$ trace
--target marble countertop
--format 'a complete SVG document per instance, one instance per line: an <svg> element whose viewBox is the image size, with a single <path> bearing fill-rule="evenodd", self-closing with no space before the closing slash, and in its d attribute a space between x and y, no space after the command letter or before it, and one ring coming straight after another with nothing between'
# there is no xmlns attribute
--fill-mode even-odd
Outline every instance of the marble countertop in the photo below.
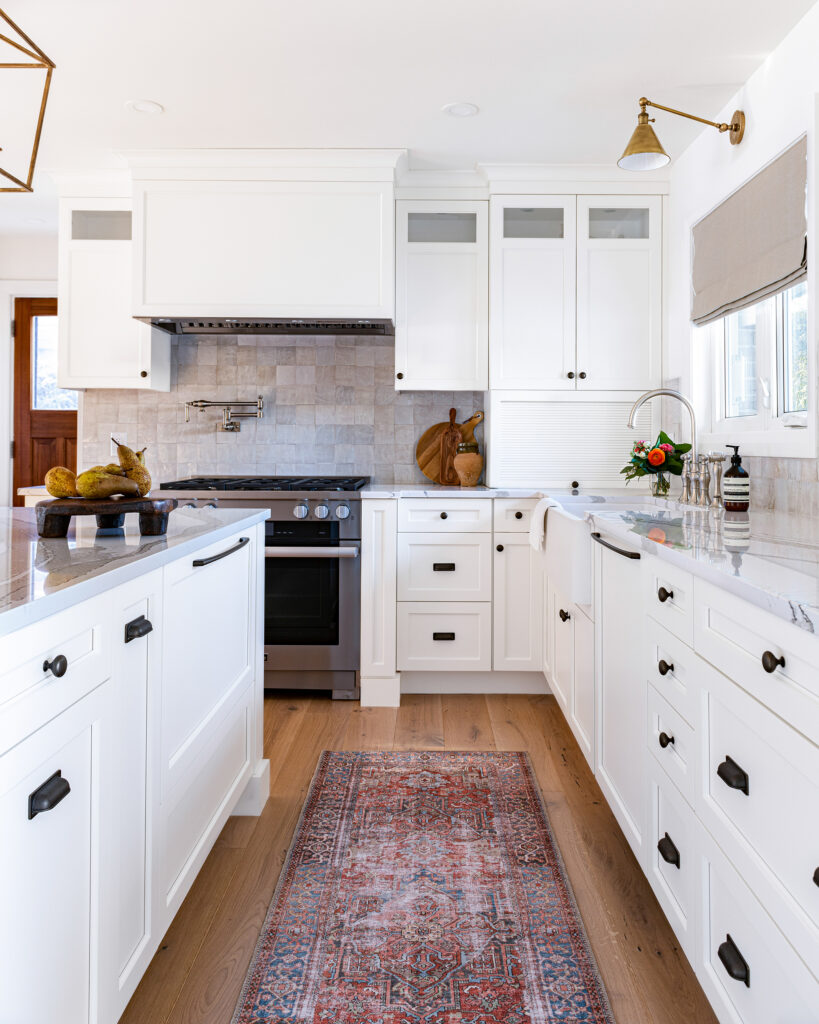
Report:
<svg viewBox="0 0 819 1024"><path fill-rule="evenodd" d="M167 534L162 537L139 536L137 516L126 516L125 531L116 535L98 534L93 516L73 520L67 539L45 539L38 537L34 509L0 508L0 636L55 613L164 565L223 537L268 518L268 509L177 509L170 514Z"/></svg>
<svg viewBox="0 0 819 1024"><path fill-rule="evenodd" d="M594 529L662 558L810 632L819 632L819 519L769 512L729 513L719 510L699 510L674 502L663 502L661 507L645 506L626 511L586 511L586 518Z"/></svg>
<svg viewBox="0 0 819 1024"><path fill-rule="evenodd" d="M539 498L546 494L545 490L532 488L492 488L484 486L468 487L437 485L430 482L426 484L369 484L361 492L363 498L379 499L398 498L419 498L423 497L438 498L442 497L447 498Z"/></svg>

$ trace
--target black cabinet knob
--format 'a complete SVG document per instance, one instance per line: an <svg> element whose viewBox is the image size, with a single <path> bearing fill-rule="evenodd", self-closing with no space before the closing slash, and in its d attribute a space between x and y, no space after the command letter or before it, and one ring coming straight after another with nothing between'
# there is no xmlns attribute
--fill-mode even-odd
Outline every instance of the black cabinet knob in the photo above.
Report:
<svg viewBox="0 0 819 1024"><path fill-rule="evenodd" d="M585 380L587 376L586 372L582 371L578 374L579 379L584 380Z"/></svg>
<svg viewBox="0 0 819 1024"><path fill-rule="evenodd" d="M53 809L70 793L71 789L67 779L63 778L59 769L28 796L28 817L30 821L39 814Z"/></svg>
<svg viewBox="0 0 819 1024"><path fill-rule="evenodd" d="M124 642L128 643L134 640L145 636L153 631L153 625L143 614L125 625L124 632Z"/></svg>
<svg viewBox="0 0 819 1024"><path fill-rule="evenodd" d="M785 661L784 656L778 657L770 651L766 650L761 657L761 661L763 668L767 673L774 673L778 667L785 667Z"/></svg>
<svg viewBox="0 0 819 1024"><path fill-rule="evenodd" d="M729 934L728 934L725 941L718 948L718 956L726 971L732 979L741 981L750 989L750 969L747 963Z"/></svg>
<svg viewBox="0 0 819 1024"><path fill-rule="evenodd" d="M814 872L813 877L813 881L816 886L819 887L819 867L817 867Z"/></svg>
<svg viewBox="0 0 819 1024"><path fill-rule="evenodd" d="M141 378L147 378L148 376L148 371L143 370L140 373Z"/></svg>
<svg viewBox="0 0 819 1024"><path fill-rule="evenodd" d="M658 598L661 603L665 603L668 599L673 599L674 595L673 590L667 590L664 586L660 586L657 592Z"/></svg>
<svg viewBox="0 0 819 1024"><path fill-rule="evenodd" d="M68 659L63 655L58 655L51 661L45 660L43 664L43 672L51 671L52 675L58 678L62 677L66 673L68 666Z"/></svg>
<svg viewBox="0 0 819 1024"><path fill-rule="evenodd" d="M571 371L570 370L567 374L567 378L571 380L575 379L575 373Z"/></svg>
<svg viewBox="0 0 819 1024"><path fill-rule="evenodd" d="M658 738L660 746L664 749L670 745L675 743L675 739L673 735L668 735L665 731L661 731Z"/></svg>
<svg viewBox="0 0 819 1024"><path fill-rule="evenodd" d="M680 869L681 865L679 851L671 839L667 831L663 838L658 841L657 848L664 861L671 864Z"/></svg>
<svg viewBox="0 0 819 1024"><path fill-rule="evenodd" d="M523 513L520 511L516 511L515 514L515 519L520 520L523 518Z"/></svg>
<svg viewBox="0 0 819 1024"><path fill-rule="evenodd" d="M570 619L571 617L570 613L560 608L559 612L559 616L564 623Z"/></svg>
<svg viewBox="0 0 819 1024"><path fill-rule="evenodd" d="M749 775L727 754L725 760L717 767L717 774L728 787L742 792L746 795L749 795Z"/></svg>
<svg viewBox="0 0 819 1024"><path fill-rule="evenodd" d="M504 549L504 545L500 544L498 544L496 548L496 549L498 552L502 552Z"/></svg>
<svg viewBox="0 0 819 1024"><path fill-rule="evenodd" d="M659 673L663 676L667 675L669 672L673 672L674 668L673 662L670 664L663 659L658 662L658 669Z"/></svg>
<svg viewBox="0 0 819 1024"><path fill-rule="evenodd" d="M404 378L404 374L400 372L396 374L396 376L398 380L402 380Z"/></svg>
<svg viewBox="0 0 819 1024"><path fill-rule="evenodd" d="M571 489L575 489L579 488L580 485L578 481L575 480L571 482Z"/></svg>
<svg viewBox="0 0 819 1024"><path fill-rule="evenodd" d="M448 513L446 512L440 512L440 518L445 521L448 517Z"/></svg>

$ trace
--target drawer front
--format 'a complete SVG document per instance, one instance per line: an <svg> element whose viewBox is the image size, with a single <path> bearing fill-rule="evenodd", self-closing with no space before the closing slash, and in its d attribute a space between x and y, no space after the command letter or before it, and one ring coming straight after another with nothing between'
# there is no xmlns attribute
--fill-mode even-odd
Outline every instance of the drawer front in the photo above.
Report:
<svg viewBox="0 0 819 1024"><path fill-rule="evenodd" d="M693 964L695 955L696 927L697 886L700 826L690 808L657 765L649 762L647 775L649 805L647 854L648 862L646 866L647 877L684 951Z"/></svg>
<svg viewBox="0 0 819 1024"><path fill-rule="evenodd" d="M464 498L444 499L432 498L414 499L398 499L398 532L480 533L492 533L492 499L487 498L479 499Z"/></svg>
<svg viewBox="0 0 819 1024"><path fill-rule="evenodd" d="M693 646L693 579L692 575L656 557L652 557L644 560L645 609L666 629L689 646Z"/></svg>
<svg viewBox="0 0 819 1024"><path fill-rule="evenodd" d="M702 818L745 878L753 881L754 891L800 951L812 949L815 964L819 965L819 769L819 749L730 682L716 677L704 694L706 734Z"/></svg>
<svg viewBox="0 0 819 1024"><path fill-rule="evenodd" d="M653 685L648 685L647 690L648 720L647 745L655 759L689 802L694 803L696 788L697 751L694 731L674 708L660 695Z"/></svg>
<svg viewBox="0 0 819 1024"><path fill-rule="evenodd" d="M84 696L110 676L112 651L109 607L111 598L107 593L0 638L0 751L32 732ZM59 657L65 659L64 673L55 676L63 667Z"/></svg>
<svg viewBox="0 0 819 1024"><path fill-rule="evenodd" d="M491 647L492 624L491 602L467 604L450 604L442 602L398 603L398 669L410 671L448 670L453 671L490 671L492 666Z"/></svg>
<svg viewBox="0 0 819 1024"><path fill-rule="evenodd" d="M398 536L398 601L491 601L491 536L486 534L469 534L449 537L436 533L427 534L409 533Z"/></svg>
<svg viewBox="0 0 819 1024"><path fill-rule="evenodd" d="M700 880L703 917L700 952L698 956L697 975L721 1020L751 1024L811 1024L819 1019L819 983L771 920L746 884L741 879L712 840L703 832L703 849Z"/></svg>
<svg viewBox="0 0 819 1024"><path fill-rule="evenodd" d="M647 679L678 713L693 727L696 723L698 700L698 679L704 669L711 670L690 648L650 616L646 620L648 645L646 671Z"/></svg>
<svg viewBox="0 0 819 1024"><path fill-rule="evenodd" d="M700 654L777 714L805 734L815 743L819 743L819 639L814 635L698 579L696 583L697 607L695 622L695 647Z"/></svg>
<svg viewBox="0 0 819 1024"><path fill-rule="evenodd" d="M493 519L495 532L518 533L528 533L530 526L532 511L538 499L494 499Z"/></svg>

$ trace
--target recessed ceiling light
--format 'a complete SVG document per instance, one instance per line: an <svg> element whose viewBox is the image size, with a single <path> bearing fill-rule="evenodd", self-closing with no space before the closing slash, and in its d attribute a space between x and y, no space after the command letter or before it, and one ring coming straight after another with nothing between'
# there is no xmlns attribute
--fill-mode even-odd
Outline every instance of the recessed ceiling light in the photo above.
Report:
<svg viewBox="0 0 819 1024"><path fill-rule="evenodd" d="M163 105L155 101L144 99L138 99L134 100L130 100L125 103L125 107L129 110L136 113L153 115L163 113L165 109Z"/></svg>
<svg viewBox="0 0 819 1024"><path fill-rule="evenodd" d="M442 107L442 111L451 116L460 118L476 116L479 112L479 108L476 104L468 102L456 102L447 104Z"/></svg>

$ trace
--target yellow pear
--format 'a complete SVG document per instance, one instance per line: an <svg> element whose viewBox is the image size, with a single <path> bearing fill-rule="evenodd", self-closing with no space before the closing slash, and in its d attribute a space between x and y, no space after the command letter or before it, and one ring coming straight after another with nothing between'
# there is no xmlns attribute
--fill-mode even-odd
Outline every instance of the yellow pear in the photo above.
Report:
<svg viewBox="0 0 819 1024"><path fill-rule="evenodd" d="M127 470L125 474L127 478L137 483L140 495L144 496L148 494L151 488L151 477L146 468L142 465L138 465Z"/></svg>
<svg viewBox="0 0 819 1024"><path fill-rule="evenodd" d="M78 493L76 487L76 474L68 468L59 466L51 468L46 474L44 483L48 493L57 498L77 497Z"/></svg>
<svg viewBox="0 0 819 1024"><path fill-rule="evenodd" d="M89 469L78 476L76 484L79 495L85 498L92 499L108 498L117 495L132 497L139 497L139 485L135 482L122 475L112 474L105 471L105 467Z"/></svg>
<svg viewBox="0 0 819 1024"><path fill-rule="evenodd" d="M126 472L135 466L140 465L140 461L136 452L126 445L122 444L112 437L111 439L117 446L117 455L120 465Z"/></svg>
<svg viewBox="0 0 819 1024"><path fill-rule="evenodd" d="M120 476L125 475L125 472L122 468L118 463L111 463L104 467L105 471L111 474Z"/></svg>

